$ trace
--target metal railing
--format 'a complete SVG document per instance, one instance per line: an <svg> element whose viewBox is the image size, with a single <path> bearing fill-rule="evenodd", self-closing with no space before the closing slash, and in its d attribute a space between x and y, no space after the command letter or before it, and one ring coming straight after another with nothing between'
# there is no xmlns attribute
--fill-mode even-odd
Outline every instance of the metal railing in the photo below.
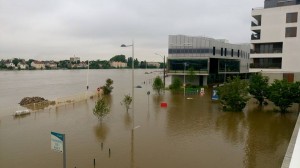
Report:
<svg viewBox="0 0 300 168"><path fill-rule="evenodd" d="M278 53L282 53L282 48L278 48L276 49L274 48L273 50L265 52L263 52L260 50L251 50L250 53L253 54L266 54L271 53L269 54Z"/></svg>
<svg viewBox="0 0 300 168"><path fill-rule="evenodd" d="M269 69L281 69L281 63L269 63L265 64L255 63L251 63L250 66L250 68L254 68Z"/></svg>
<svg viewBox="0 0 300 168"><path fill-rule="evenodd" d="M189 70L183 71L185 70L168 70L167 73L173 74L171 73L175 74L173 73L177 74L175 73L189 75L190 71ZM192 71L196 74L195 75L203 74L207 74L208 72L208 70L207 69L201 69L203 70L198 70Z"/></svg>

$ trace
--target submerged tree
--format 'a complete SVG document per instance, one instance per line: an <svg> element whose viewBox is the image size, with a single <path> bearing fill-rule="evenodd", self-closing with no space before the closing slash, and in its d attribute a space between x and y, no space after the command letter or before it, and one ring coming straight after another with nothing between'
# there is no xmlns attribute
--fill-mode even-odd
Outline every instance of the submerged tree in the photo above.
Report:
<svg viewBox="0 0 300 168"><path fill-rule="evenodd" d="M173 93L178 92L180 91L182 84L182 83L179 78L174 78L172 81L171 86L170 84L169 88Z"/></svg>
<svg viewBox="0 0 300 168"><path fill-rule="evenodd" d="M113 80L109 78L109 79L106 80L106 85L105 85L101 87L103 90L104 95L108 95L112 92L113 88L112 86L113 82Z"/></svg>
<svg viewBox="0 0 300 168"><path fill-rule="evenodd" d="M132 104L132 97L129 95L125 95L121 103L121 105L125 105L126 111L127 113L130 107L131 102Z"/></svg>
<svg viewBox="0 0 300 168"><path fill-rule="evenodd" d="M264 101L268 94L269 90L269 86L268 84L269 78L265 76L261 76L263 75L260 73L259 73L252 76L251 76L249 84L249 93L254 96L254 98L258 101L260 106L262 105Z"/></svg>
<svg viewBox="0 0 300 168"><path fill-rule="evenodd" d="M219 95L220 99L221 102L225 111L242 111L242 109L246 106L246 102L249 100L248 93L248 82L244 80L242 80L238 77L234 77L233 79L228 79L228 82L227 82L222 86L217 89L218 90L217 94Z"/></svg>
<svg viewBox="0 0 300 168"><path fill-rule="evenodd" d="M109 60L112 61L121 62L126 63L127 61L125 55L117 55L113 57Z"/></svg>
<svg viewBox="0 0 300 168"><path fill-rule="evenodd" d="M298 81L294 83L293 83L292 87L293 97L294 103L300 103L300 82ZM300 107L300 104L299 105Z"/></svg>
<svg viewBox="0 0 300 168"><path fill-rule="evenodd" d="M158 94L159 96L160 94L160 92L164 89L164 85L162 80L158 75L154 80L153 84L152 85L153 90L157 92Z"/></svg>
<svg viewBox="0 0 300 168"><path fill-rule="evenodd" d="M293 102L297 102L294 100L296 100L295 91L296 91L293 83L290 83L286 80L275 80L274 83L272 83L269 90L270 90L270 92L268 96L268 99L274 103L274 104L280 108L280 110L282 113L287 112L287 109L291 106Z"/></svg>
<svg viewBox="0 0 300 168"><path fill-rule="evenodd" d="M192 67L191 66L188 70L188 74L187 79L189 82L193 82L196 78L196 74L194 68Z"/></svg>
<svg viewBox="0 0 300 168"><path fill-rule="evenodd" d="M107 103L103 97L99 99L98 99L93 110L93 114L97 117L100 122L102 122L103 117L104 117L108 114L110 109Z"/></svg>

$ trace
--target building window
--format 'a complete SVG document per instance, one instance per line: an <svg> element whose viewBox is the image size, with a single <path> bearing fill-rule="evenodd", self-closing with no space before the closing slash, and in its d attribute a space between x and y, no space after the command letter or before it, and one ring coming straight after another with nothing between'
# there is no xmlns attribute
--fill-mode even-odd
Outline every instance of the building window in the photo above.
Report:
<svg viewBox="0 0 300 168"><path fill-rule="evenodd" d="M221 56L223 56L223 48L221 48Z"/></svg>
<svg viewBox="0 0 300 168"><path fill-rule="evenodd" d="M297 22L298 14L299 13L296 12L292 13L287 13L286 16L286 23L293 23Z"/></svg>
<svg viewBox="0 0 300 168"><path fill-rule="evenodd" d="M282 65L282 58L254 58L253 61L254 62L250 64L250 68L268 69L281 69Z"/></svg>
<svg viewBox="0 0 300 168"><path fill-rule="evenodd" d="M213 47L213 55L215 55L215 47Z"/></svg>
<svg viewBox="0 0 300 168"><path fill-rule="evenodd" d="M225 52L224 55L227 56L227 48L225 48Z"/></svg>
<svg viewBox="0 0 300 168"><path fill-rule="evenodd" d="M240 54L240 50L239 49L237 55L239 58Z"/></svg>
<svg viewBox="0 0 300 168"><path fill-rule="evenodd" d="M297 35L297 27L286 27L285 37L296 37Z"/></svg>
<svg viewBox="0 0 300 168"><path fill-rule="evenodd" d="M234 52L232 48L231 50L231 55L233 58L233 52Z"/></svg>
<svg viewBox="0 0 300 168"><path fill-rule="evenodd" d="M279 42L275 43L266 43L254 44L254 50L251 52L255 54L266 53L282 53L282 48L283 44L282 42Z"/></svg>

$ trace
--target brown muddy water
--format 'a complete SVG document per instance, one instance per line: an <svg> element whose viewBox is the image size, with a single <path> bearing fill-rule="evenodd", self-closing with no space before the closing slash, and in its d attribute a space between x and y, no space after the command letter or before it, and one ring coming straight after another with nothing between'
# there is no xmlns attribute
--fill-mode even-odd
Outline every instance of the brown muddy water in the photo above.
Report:
<svg viewBox="0 0 300 168"><path fill-rule="evenodd" d="M297 117L297 105L292 108L290 113L284 115L271 111L275 106L269 105L260 110L253 101L249 102L243 113L220 112L218 104L210 100L211 93L208 89L203 97L198 95L188 96L193 99L184 99L183 95L173 95L167 91L161 96L155 95L151 88L151 79L162 73L154 72L146 75L144 70L136 70L136 84L143 87L135 89L135 104L134 123L136 127L132 133L132 111L126 112L125 108L120 104L124 95L131 92L131 70L90 70L89 75L90 92L96 90L97 86L104 85L106 78L114 79L114 89L112 95L108 97L110 108L110 112L100 124L92 112L96 99L91 99L77 103L39 111L21 118L13 118L12 113L19 108L17 104L24 96L41 96L51 100L61 97L72 95L86 90L87 70L58 70L56 71L22 71L0 72L0 168L57 168L62 167L62 154L50 150L50 131L66 133L67 168L82 168L93 167L93 161L95 157L97 168L194 168L273 168L280 167L286 151ZM160 108L160 102L168 102L168 108ZM149 89L151 94L147 96ZM109 149L112 149L109 157Z"/></svg>

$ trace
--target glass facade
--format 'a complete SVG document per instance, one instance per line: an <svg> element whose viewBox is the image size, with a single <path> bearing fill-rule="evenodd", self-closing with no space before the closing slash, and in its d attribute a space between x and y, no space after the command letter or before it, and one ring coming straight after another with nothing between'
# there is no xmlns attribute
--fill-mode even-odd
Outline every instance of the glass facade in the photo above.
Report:
<svg viewBox="0 0 300 168"><path fill-rule="evenodd" d="M188 49L169 49L169 54L198 54L211 53L213 52L212 49L206 48L201 48L197 49L192 48Z"/></svg>
<svg viewBox="0 0 300 168"><path fill-rule="evenodd" d="M238 60L221 59L220 59L219 62L219 72L232 72L239 73L240 71L240 61Z"/></svg>
<svg viewBox="0 0 300 168"><path fill-rule="evenodd" d="M194 59L190 60L182 59L178 59L174 60L168 60L169 67L169 71L174 72L183 72L185 68L187 71L188 69L193 68L196 73L199 72L199 73L204 72L208 72L208 60L206 59ZM186 67L183 66L187 65L186 66Z"/></svg>

